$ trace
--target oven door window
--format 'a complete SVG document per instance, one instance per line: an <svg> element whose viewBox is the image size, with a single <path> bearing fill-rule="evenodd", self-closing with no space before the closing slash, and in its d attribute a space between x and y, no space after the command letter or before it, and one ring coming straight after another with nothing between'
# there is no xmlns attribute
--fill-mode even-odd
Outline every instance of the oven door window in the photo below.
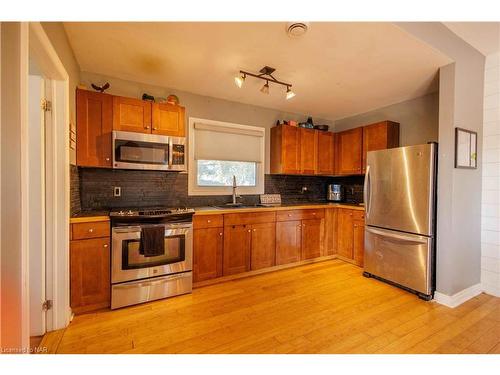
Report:
<svg viewBox="0 0 500 375"><path fill-rule="evenodd" d="M164 165L168 165L168 156L169 148L168 144L144 142L133 141L115 140L115 160L119 162L145 164Z"/></svg>
<svg viewBox="0 0 500 375"><path fill-rule="evenodd" d="M165 237L165 254L158 256L146 257L139 253L139 239L122 240L122 269L137 269L153 267L171 264L181 262L185 260L185 235L173 235L171 236Z"/></svg>

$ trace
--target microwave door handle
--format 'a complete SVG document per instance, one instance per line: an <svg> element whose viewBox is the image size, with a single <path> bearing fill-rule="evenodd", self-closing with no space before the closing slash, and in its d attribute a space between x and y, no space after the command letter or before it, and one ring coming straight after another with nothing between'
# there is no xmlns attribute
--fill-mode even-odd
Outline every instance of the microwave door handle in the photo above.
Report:
<svg viewBox="0 0 500 375"><path fill-rule="evenodd" d="M370 210L371 196L371 188L370 183L371 185L370 172L370 168L369 164L366 168L364 183L363 196L364 201L365 205L365 213L366 219L368 219Z"/></svg>

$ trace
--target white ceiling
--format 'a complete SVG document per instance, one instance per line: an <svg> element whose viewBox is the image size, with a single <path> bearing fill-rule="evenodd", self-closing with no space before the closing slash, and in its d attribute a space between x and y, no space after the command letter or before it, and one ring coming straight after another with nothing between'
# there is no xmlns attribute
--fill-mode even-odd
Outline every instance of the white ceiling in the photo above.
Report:
<svg viewBox="0 0 500 375"><path fill-rule="evenodd" d="M484 55L486 55L500 51L500 23L496 22L444 22L445 26L447 27L465 41Z"/></svg>
<svg viewBox="0 0 500 375"><path fill-rule="evenodd" d="M424 95L437 89L436 75L439 67L448 64L451 60L391 23L312 23L309 30L302 38L290 39L285 32L285 22L223 23L164 22L159 23L64 23L68 38L82 70L133 81L152 84L219 98L297 113L309 114L326 119L334 120ZM276 68L275 77L279 80L292 83L297 96L291 100L284 100L284 87L272 85L270 96L258 92L263 82L249 77L242 89L235 87L233 78L240 69L256 72L265 65Z"/></svg>

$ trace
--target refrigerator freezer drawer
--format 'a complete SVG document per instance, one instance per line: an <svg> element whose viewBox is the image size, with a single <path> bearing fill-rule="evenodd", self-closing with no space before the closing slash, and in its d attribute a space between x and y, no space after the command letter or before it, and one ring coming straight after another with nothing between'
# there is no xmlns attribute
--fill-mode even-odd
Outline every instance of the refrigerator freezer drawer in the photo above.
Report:
<svg viewBox="0 0 500 375"><path fill-rule="evenodd" d="M132 305L187 293L191 293L192 289L192 271L161 277L117 284L112 285L111 309Z"/></svg>
<svg viewBox="0 0 500 375"><path fill-rule="evenodd" d="M432 294L433 289L432 280L432 260L433 238L429 237L388 230L367 226L365 229L365 244L364 267L365 271L371 274L393 282L421 293L428 295Z"/></svg>

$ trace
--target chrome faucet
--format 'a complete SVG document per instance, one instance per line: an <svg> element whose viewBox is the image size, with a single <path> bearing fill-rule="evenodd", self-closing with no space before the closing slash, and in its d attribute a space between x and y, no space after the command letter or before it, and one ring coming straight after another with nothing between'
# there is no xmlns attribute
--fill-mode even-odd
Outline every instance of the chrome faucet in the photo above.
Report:
<svg viewBox="0 0 500 375"><path fill-rule="evenodd" d="M232 203L233 205L237 205L237 198L240 198L240 196L236 194L237 185L236 181L236 177L237 176L233 175L232 193Z"/></svg>

